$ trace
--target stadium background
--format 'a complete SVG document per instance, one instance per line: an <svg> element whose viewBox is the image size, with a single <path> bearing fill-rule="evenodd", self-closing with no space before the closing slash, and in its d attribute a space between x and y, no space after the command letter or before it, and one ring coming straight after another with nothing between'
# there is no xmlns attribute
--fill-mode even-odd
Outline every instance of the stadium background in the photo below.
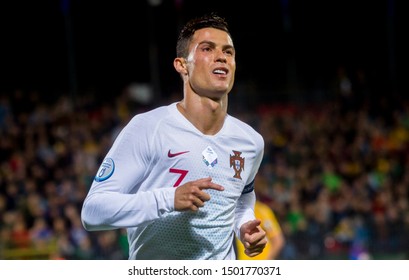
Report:
<svg viewBox="0 0 409 280"><path fill-rule="evenodd" d="M123 230L93 233L85 232L80 224L79 215L83 199L102 158L116 134L133 114L181 98L180 79L172 67L176 38L180 25L190 17L211 11L217 11L229 20L237 51L237 70L236 83L230 98L230 112L247 121L263 134L266 141L266 153L257 186L264 191L261 198L275 210L287 238L280 259L407 259L409 246L407 238L409 232L408 175L409 114L407 100L407 44L404 36L407 23L401 2L393 0L375 1L304 1L288 0L254 1L221 1L167 0L137 1L81 1L77 0L33 1L1 1L0 20L0 259L121 259L127 256L126 236Z"/></svg>

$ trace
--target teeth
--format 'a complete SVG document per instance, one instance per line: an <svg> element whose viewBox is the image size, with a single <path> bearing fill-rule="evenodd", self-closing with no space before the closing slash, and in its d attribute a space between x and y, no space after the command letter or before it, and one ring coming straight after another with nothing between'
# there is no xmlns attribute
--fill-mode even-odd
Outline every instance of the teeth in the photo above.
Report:
<svg viewBox="0 0 409 280"><path fill-rule="evenodd" d="M214 70L214 73L219 74L226 74L226 72L222 70Z"/></svg>

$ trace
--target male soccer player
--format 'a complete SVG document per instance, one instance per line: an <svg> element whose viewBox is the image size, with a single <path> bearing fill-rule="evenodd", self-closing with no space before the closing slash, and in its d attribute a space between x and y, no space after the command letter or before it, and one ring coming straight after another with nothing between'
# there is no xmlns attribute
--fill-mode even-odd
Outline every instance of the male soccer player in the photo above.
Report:
<svg viewBox="0 0 409 280"><path fill-rule="evenodd" d="M136 115L120 133L100 166L83 205L82 220L85 228L92 231L127 228L129 247L129 259L236 259L233 244L235 232L244 245L246 254L250 256L258 255L266 245L266 237L259 220L255 219L253 208L255 203L254 180L263 156L264 140L253 128L227 113L228 95L233 87L236 67L235 56L236 52L226 21L214 13L190 21L182 28L176 46L177 55L173 64L183 81L183 100Z"/></svg>

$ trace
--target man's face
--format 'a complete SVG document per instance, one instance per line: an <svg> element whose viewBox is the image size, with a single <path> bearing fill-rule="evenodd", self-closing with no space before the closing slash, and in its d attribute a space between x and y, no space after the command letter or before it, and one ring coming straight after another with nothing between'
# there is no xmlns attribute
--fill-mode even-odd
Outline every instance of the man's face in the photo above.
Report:
<svg viewBox="0 0 409 280"><path fill-rule="evenodd" d="M212 28L205 28L196 31L189 46L189 54L186 61L189 83L193 91L200 95L208 97L212 99L219 99L226 94L230 92L233 87L236 67L235 58L235 51L231 37L225 32L221 30Z"/></svg>

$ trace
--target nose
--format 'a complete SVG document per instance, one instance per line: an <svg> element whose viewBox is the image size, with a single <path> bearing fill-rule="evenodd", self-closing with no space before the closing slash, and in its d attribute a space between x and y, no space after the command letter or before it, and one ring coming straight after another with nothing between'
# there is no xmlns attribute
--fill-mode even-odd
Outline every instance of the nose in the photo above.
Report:
<svg viewBox="0 0 409 280"><path fill-rule="evenodd" d="M216 55L216 61L226 63L227 59L226 54L222 51L224 50L219 50Z"/></svg>

